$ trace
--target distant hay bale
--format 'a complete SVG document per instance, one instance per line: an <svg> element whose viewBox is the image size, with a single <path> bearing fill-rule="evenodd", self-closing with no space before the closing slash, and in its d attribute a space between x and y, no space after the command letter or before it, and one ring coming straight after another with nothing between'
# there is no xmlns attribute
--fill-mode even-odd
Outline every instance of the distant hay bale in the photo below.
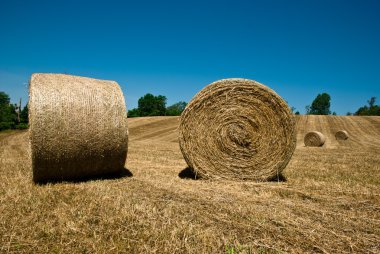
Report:
<svg viewBox="0 0 380 254"><path fill-rule="evenodd" d="M312 131L310 132L309 132L305 135L304 140L305 146L312 147L319 147L324 145L326 139L324 135L320 132L316 131Z"/></svg>
<svg viewBox="0 0 380 254"><path fill-rule="evenodd" d="M117 83L113 81L98 80L89 78L60 74L33 74L30 81L29 98L30 139L32 160L33 178L35 182L59 181L64 180L76 180L89 177L106 175L120 172L124 167L127 155L128 135L126 107L122 91Z"/></svg>
<svg viewBox="0 0 380 254"><path fill-rule="evenodd" d="M182 153L187 163L197 176L204 178L215 178L263 181L273 179L279 176L288 163L294 151L296 144L295 120L286 102L271 89L255 81L244 79L226 79L217 81L205 87L191 100L182 114L179 130L179 140Z"/></svg>
<svg viewBox="0 0 380 254"><path fill-rule="evenodd" d="M336 132L335 136L337 140L346 140L348 139L348 135L347 131L343 130L339 130L341 131Z"/></svg>

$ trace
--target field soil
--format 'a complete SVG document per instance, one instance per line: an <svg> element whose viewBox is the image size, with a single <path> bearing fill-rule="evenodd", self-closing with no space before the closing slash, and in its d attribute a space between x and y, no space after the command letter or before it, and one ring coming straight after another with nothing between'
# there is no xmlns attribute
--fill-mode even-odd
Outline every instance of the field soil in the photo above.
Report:
<svg viewBox="0 0 380 254"><path fill-rule="evenodd" d="M91 179L86 181L55 183L37 185L33 183L27 130L0 134L0 253L7 253L380 253L380 117L312 116L298 116L297 121L297 148L284 173L283 181L265 182L214 180L194 179L181 154L178 142L179 117L150 117L129 119L129 152L124 176L105 179ZM325 145L320 148L304 147L303 138L306 133L314 130L322 132L327 138ZM344 141L336 140L334 136L337 130L347 130L350 139Z"/></svg>

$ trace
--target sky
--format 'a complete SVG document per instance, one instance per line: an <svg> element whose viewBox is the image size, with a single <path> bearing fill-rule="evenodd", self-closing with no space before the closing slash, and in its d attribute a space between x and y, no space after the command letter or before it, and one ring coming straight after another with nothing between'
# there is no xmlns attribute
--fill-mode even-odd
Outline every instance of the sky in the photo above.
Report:
<svg viewBox="0 0 380 254"><path fill-rule="evenodd" d="M181 101L188 101L207 84L223 78L246 78L255 80L272 88L292 106L302 113L318 94L325 92L331 95L331 110L339 114L354 112L372 96L377 97L380 104L380 1L360 0L356 1L346 0L304 0L300 1L284 0L230 0L122 1L72 0L40 1L0 0L0 90L9 94L14 103L22 98L24 102L28 100L28 82L32 73L62 73L117 81L123 90L128 109L136 108L138 99L146 93L166 95L168 105Z"/></svg>

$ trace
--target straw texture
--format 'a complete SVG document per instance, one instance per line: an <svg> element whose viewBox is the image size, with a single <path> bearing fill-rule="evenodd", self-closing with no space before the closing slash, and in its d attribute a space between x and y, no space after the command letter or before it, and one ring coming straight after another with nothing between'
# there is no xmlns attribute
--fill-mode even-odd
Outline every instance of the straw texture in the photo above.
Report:
<svg viewBox="0 0 380 254"><path fill-rule="evenodd" d="M348 135L347 131L343 130L339 130L341 131L337 131L335 135L335 138L338 140L346 140L348 139Z"/></svg>
<svg viewBox="0 0 380 254"><path fill-rule="evenodd" d="M227 79L217 81L205 87L191 100L182 114L179 130L179 140L182 153L187 163L197 176L203 178L249 180L263 181L276 178L287 165L294 151L296 143L295 120L285 101L272 90L265 86L255 81L244 79Z"/></svg>
<svg viewBox="0 0 380 254"><path fill-rule="evenodd" d="M319 147L324 145L326 139L324 135L320 132L316 131L311 131L313 132L309 132L305 135L304 140L305 146L312 147Z"/></svg>
<svg viewBox="0 0 380 254"><path fill-rule="evenodd" d="M126 160L128 143L127 112L124 99L121 89L115 81L107 81L61 74L33 74L30 81L29 96L30 139L33 175L33 181L38 182L69 180L75 180L93 176L99 176L119 172L123 169Z"/></svg>

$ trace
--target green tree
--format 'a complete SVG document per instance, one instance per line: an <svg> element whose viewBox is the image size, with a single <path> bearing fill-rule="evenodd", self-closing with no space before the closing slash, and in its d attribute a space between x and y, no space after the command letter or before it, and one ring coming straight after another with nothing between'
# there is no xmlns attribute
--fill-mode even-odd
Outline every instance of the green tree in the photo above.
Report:
<svg viewBox="0 0 380 254"><path fill-rule="evenodd" d="M10 129L14 128L16 124L17 118L16 110L14 105L10 104L10 99L9 95L4 92L0 92L0 130Z"/></svg>
<svg viewBox="0 0 380 254"><path fill-rule="evenodd" d="M20 122L23 123L27 123L25 124L29 123L28 114L28 104L26 104L24 108L22 110L20 114Z"/></svg>
<svg viewBox="0 0 380 254"><path fill-rule="evenodd" d="M375 105L376 99L376 97L371 97L370 100L367 101L368 105L368 106L366 105L362 107L361 107L356 111L354 115L363 116L380 116L380 105Z"/></svg>
<svg viewBox="0 0 380 254"><path fill-rule="evenodd" d="M305 111L306 115L309 115L310 113L310 109L311 111L310 106L311 105L307 105L306 107L305 105Z"/></svg>
<svg viewBox="0 0 380 254"><path fill-rule="evenodd" d="M183 112L186 107L187 103L182 101L180 101L166 108L166 115L171 116L179 116Z"/></svg>
<svg viewBox="0 0 380 254"><path fill-rule="evenodd" d="M0 107L7 106L10 104L10 97L4 92L0 92Z"/></svg>
<svg viewBox="0 0 380 254"><path fill-rule="evenodd" d="M369 108L366 106L362 106L364 107L361 107L356 111L354 115L362 116L366 116L369 115Z"/></svg>
<svg viewBox="0 0 380 254"><path fill-rule="evenodd" d="M139 110L137 108L133 108L135 109L128 110L128 118L137 117L141 116L140 115Z"/></svg>
<svg viewBox="0 0 380 254"><path fill-rule="evenodd" d="M376 97L371 97L370 100L367 101L367 103L368 103L370 108L374 106L375 106Z"/></svg>
<svg viewBox="0 0 380 254"><path fill-rule="evenodd" d="M141 97L138 101L138 111L140 116L158 116L165 115L166 111L166 97L161 95L155 96L149 93Z"/></svg>
<svg viewBox="0 0 380 254"><path fill-rule="evenodd" d="M370 116L380 116L380 105L374 105L374 106L370 108L369 113Z"/></svg>
<svg viewBox="0 0 380 254"><path fill-rule="evenodd" d="M323 94L318 94L317 96L312 103L310 107L309 114L316 115L328 115L331 113L330 110L330 102L331 98L329 94L325 93L321 93Z"/></svg>

